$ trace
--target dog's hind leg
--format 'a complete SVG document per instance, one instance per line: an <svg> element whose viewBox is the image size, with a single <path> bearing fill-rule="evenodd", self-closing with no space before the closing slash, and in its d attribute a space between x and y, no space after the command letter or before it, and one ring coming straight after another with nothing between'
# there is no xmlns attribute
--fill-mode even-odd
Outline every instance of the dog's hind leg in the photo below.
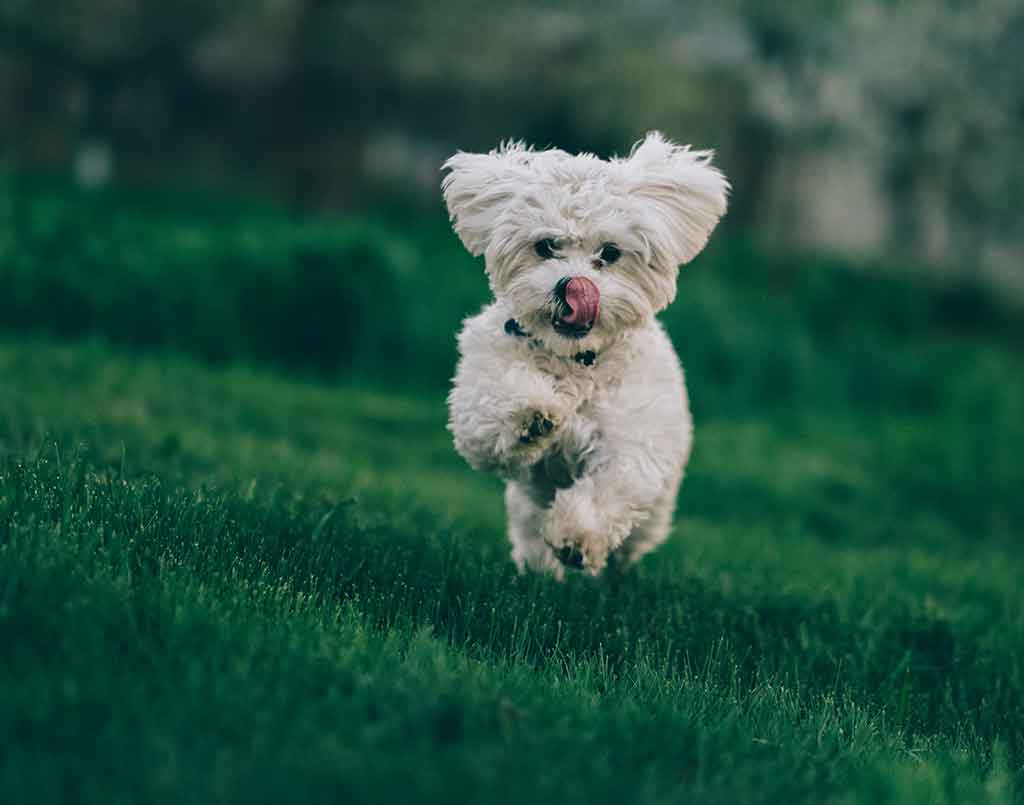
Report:
<svg viewBox="0 0 1024 805"><path fill-rule="evenodd" d="M508 534L512 547L512 558L521 573L528 569L549 572L559 579L564 577L565 570L561 563L553 556L551 549L541 535L546 512L545 507L534 501L519 482L508 482L505 496L508 526Z"/></svg>
<svg viewBox="0 0 1024 805"><path fill-rule="evenodd" d="M617 558L625 565L631 565L666 541L670 534L675 506L676 489L671 495L667 495L653 507L649 518L641 524L637 525L616 553Z"/></svg>
<svg viewBox="0 0 1024 805"><path fill-rule="evenodd" d="M648 550L664 540L667 535L678 479L667 483L663 467L643 457L631 460L631 456L622 453L609 457L596 467L588 471L569 488L558 489L551 507L545 513L543 537L555 554L582 555L581 569L594 576L601 573L610 554L617 551L636 533L640 538L639 548L649 542ZM674 474L676 479L682 477L680 471Z"/></svg>

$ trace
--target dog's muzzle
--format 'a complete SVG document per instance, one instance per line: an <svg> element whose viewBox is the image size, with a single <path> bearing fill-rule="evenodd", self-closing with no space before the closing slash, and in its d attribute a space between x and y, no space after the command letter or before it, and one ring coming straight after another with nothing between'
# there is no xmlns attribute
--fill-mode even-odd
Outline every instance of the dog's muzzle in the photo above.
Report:
<svg viewBox="0 0 1024 805"><path fill-rule="evenodd" d="M552 325L559 334L574 338L581 338L588 334L596 322L600 312L600 292L595 283L586 277L579 276L562 278L555 287L554 294L556 302Z"/></svg>

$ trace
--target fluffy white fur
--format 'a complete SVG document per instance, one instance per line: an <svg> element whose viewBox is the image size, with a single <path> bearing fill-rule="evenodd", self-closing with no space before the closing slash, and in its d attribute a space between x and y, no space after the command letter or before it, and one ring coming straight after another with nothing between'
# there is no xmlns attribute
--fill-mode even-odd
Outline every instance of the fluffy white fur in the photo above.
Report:
<svg viewBox="0 0 1024 805"><path fill-rule="evenodd" d="M450 425L456 448L473 466L507 478L506 501L513 558L519 567L550 571L561 579L567 565L598 575L614 552L630 563L662 543L669 533L675 502L692 441L692 425L682 369L668 338L655 316L675 298L678 267L697 256L726 209L728 182L711 163L711 153L677 145L655 132L636 145L628 157L604 161L590 154L573 155L560 150L535 151L515 142L486 154L458 153L446 161L442 189L455 230L470 253L484 256L494 301L465 323L458 340L461 356L449 401ZM585 276L600 289L600 314L590 332L576 338L558 333L552 324L559 305L554 290L560 279ZM600 258L605 244L614 244L622 255L612 263ZM538 254L536 243L548 238L557 246L552 257ZM508 320L514 320L524 335L505 331ZM576 356L593 353L591 365Z"/></svg>

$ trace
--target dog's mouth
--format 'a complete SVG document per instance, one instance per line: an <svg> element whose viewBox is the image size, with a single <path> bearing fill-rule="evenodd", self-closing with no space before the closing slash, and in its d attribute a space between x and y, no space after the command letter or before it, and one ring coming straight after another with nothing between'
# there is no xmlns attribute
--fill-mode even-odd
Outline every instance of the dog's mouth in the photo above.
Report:
<svg viewBox="0 0 1024 805"><path fill-rule="evenodd" d="M581 339L587 336L593 328L593 324L582 325L565 322L557 313L552 318L552 326L556 333L565 337L576 339Z"/></svg>

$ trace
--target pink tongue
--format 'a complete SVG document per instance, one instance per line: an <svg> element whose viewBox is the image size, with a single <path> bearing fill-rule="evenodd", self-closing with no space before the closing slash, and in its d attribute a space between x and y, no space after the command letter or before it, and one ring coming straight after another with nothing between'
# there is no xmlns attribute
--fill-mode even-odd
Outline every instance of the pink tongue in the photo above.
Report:
<svg viewBox="0 0 1024 805"><path fill-rule="evenodd" d="M583 327L592 325L598 318L600 306L600 292L596 285L590 280L584 277L573 277L566 285L564 289L564 299L570 310L567 314L560 317L562 321L568 324Z"/></svg>

